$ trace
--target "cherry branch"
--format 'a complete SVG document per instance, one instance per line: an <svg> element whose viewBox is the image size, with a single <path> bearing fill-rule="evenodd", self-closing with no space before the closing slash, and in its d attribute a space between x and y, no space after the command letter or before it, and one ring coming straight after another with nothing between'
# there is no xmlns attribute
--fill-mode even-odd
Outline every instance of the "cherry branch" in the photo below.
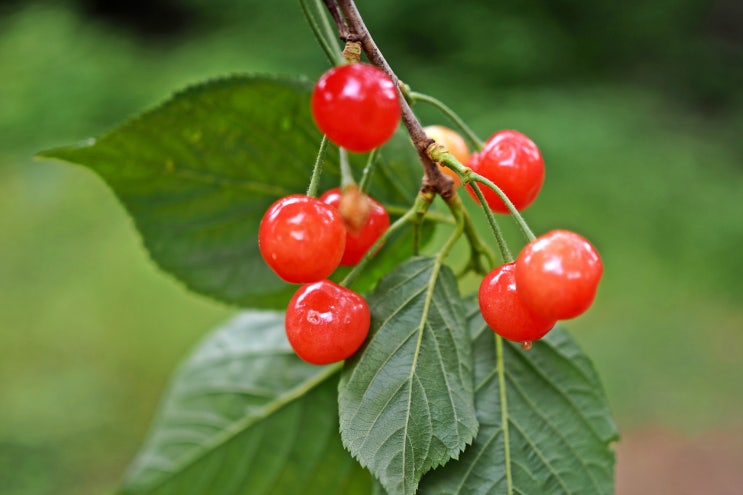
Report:
<svg viewBox="0 0 743 495"><path fill-rule="evenodd" d="M386 72L393 81L397 87L401 105L401 118L419 155L424 171L422 191L427 192L433 192L440 195L445 199L450 198L455 192L453 180L441 172L439 168L425 152L433 140L427 136L421 125L401 91L399 80L379 49L367 28L353 0L323 0L326 6L336 22L341 38L345 41L360 42L364 52L371 63ZM338 16L336 6L340 9L343 19Z"/></svg>

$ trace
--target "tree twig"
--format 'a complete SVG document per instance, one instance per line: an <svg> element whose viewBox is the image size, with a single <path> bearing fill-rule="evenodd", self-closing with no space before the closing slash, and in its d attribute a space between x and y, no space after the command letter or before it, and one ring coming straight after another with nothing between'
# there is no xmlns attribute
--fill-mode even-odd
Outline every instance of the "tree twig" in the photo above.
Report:
<svg viewBox="0 0 743 495"><path fill-rule="evenodd" d="M386 72L398 88L401 105L401 118L419 155L424 171L422 187L422 192L434 192L446 199L450 198L455 192L454 183L452 179L441 172L438 166L427 155L426 150L433 140L428 137L404 96L400 90L400 82L381 52L370 34L353 0L324 0L332 16L335 6L339 7L346 21L336 19L341 36L347 28L346 41L359 41L367 57L372 64Z"/></svg>

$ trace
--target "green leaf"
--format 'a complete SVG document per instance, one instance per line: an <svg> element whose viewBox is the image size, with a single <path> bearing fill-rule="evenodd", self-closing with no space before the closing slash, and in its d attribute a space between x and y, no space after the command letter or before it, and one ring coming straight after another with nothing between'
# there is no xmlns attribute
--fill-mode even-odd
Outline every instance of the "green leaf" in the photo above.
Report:
<svg viewBox="0 0 743 495"><path fill-rule="evenodd" d="M555 328L542 340L535 342L531 351L523 351L517 343L503 341L504 380L506 402L501 400L495 335L482 320L476 301L469 301L469 321L475 364L476 404L480 430L475 441L458 460L430 473L421 482L421 492L426 495L460 493L483 494L538 494L605 495L613 493L614 452L610 444L618 439L618 432L612 419L600 381L590 361L562 328ZM506 433L508 438L508 450L505 444Z"/></svg>
<svg viewBox="0 0 743 495"><path fill-rule="evenodd" d="M471 347L464 316L464 310L455 279L449 268L438 266L433 258L418 257L405 262L380 281L376 289L368 298L372 316L370 337L360 353L347 362L341 377L339 400L341 433L345 447L379 479L388 492L396 494L414 494L422 474L456 456L473 440L478 428L474 407Z"/></svg>
<svg viewBox="0 0 743 495"><path fill-rule="evenodd" d="M127 494L189 495L278 494L328 494L369 493L371 486L369 473L361 468L343 448L338 433L337 398L337 367L317 367L303 362L295 356L284 336L282 313L250 311L242 313L206 338L175 376L148 439L128 471L121 492Z"/></svg>
<svg viewBox="0 0 743 495"><path fill-rule="evenodd" d="M161 268L177 277L193 290L230 303L254 307L282 309L296 288L283 282L263 262L257 247L258 225L266 208L280 196L306 192L321 137L311 117L309 101L311 84L303 79L282 79L242 76L208 82L185 90L165 103L116 129L82 145L46 151L40 157L59 159L89 167L104 179L132 216L150 256ZM420 184L421 169L408 138L399 131L388 146L381 150L379 164L372 177L370 194L384 203L402 207L411 205ZM337 186L340 182L336 147L328 149L321 190ZM378 255L378 262L389 270L412 252L383 249ZM352 161L357 173L363 165L365 157L357 154Z"/></svg>

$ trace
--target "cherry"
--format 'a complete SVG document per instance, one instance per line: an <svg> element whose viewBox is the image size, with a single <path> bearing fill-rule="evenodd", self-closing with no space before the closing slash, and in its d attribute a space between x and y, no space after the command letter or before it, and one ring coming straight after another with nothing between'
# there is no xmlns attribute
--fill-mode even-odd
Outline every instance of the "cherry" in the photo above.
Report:
<svg viewBox="0 0 743 495"><path fill-rule="evenodd" d="M349 186L342 191L338 188L331 189L321 196L320 200L333 207L338 208L346 224L346 238L345 249L340 264L344 266L351 266L356 265L378 239L390 227L390 217L382 204L364 194L355 186Z"/></svg>
<svg viewBox="0 0 743 495"><path fill-rule="evenodd" d="M286 311L285 326L287 337L292 347L299 357L310 363L321 365L343 360L354 354L362 345L368 334L370 323L370 310L364 298L353 291L327 280L301 286L290 301Z"/></svg>
<svg viewBox="0 0 743 495"><path fill-rule="evenodd" d="M467 165L475 172L494 182L506 195L518 211L523 210L532 203L538 194L544 181L545 173L544 162L540 152L535 144L526 136L516 131L510 130L504 130L496 133L488 139L482 151L474 154ZM507 206L494 191L480 183L470 187L480 187L488 204L493 211L500 213L509 213ZM468 187L468 191L473 198L478 199L473 190Z"/></svg>
<svg viewBox="0 0 743 495"><path fill-rule="evenodd" d="M599 282L603 272L603 265L597 250L583 237L573 232L562 230L555 230L538 237L523 249L516 260L516 281L523 300L533 311L547 318L558 319L568 319L576 317L587 310L593 302Z"/></svg>
<svg viewBox="0 0 743 495"><path fill-rule="evenodd" d="M268 265L285 281L293 283L310 283L326 278L338 267L345 248L346 229L338 211L318 199L302 195L291 195L280 199L271 205L264 215L259 227L258 243L261 254Z"/></svg>
<svg viewBox="0 0 743 495"><path fill-rule="evenodd" d="M432 125L424 128L425 133L432 139L439 144L444 146L459 162L465 165L469 162L471 155L467 144L460 134L453 130L443 126L437 125ZM453 178L457 186L461 183L460 179L456 172L445 166L440 166L442 172Z"/></svg>
<svg viewBox="0 0 743 495"><path fill-rule="evenodd" d="M525 305L520 296L515 278L515 263L508 263L497 268L486 275L480 285L478 297L481 312L485 321L494 332L506 339L521 342L530 342L544 336L556 324L555 320L542 317L536 314Z"/></svg>
<svg viewBox="0 0 743 495"><path fill-rule="evenodd" d="M373 66L362 63L352 63L332 68L322 75L315 85L311 100L312 113L318 127L332 142L350 151L359 152L367 152L385 143L395 132L401 117L401 108L397 88L391 78L383 71Z"/></svg>

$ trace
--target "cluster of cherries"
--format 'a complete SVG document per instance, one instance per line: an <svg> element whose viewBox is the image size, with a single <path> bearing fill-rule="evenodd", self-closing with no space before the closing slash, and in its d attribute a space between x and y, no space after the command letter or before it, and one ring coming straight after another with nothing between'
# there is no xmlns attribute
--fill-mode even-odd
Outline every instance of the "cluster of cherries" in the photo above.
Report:
<svg viewBox="0 0 743 495"><path fill-rule="evenodd" d="M265 213L259 228L259 248L264 260L286 282L302 284L290 301L286 311L285 328L289 342L299 357L312 364L327 364L343 360L354 354L366 339L370 325L370 311L365 299L360 294L327 279L338 267L356 265L390 226L390 218L384 206L361 191L354 184L340 189L331 189L318 198L302 195L291 195L277 200ZM352 63L330 69L317 82L312 95L312 114L320 130L337 145L354 152L366 152L380 146L390 138L399 124L401 112L396 85L384 72L368 64Z"/></svg>
<svg viewBox="0 0 743 495"><path fill-rule="evenodd" d="M542 337L553 328L557 320L571 319L585 312L593 302L603 270L603 265L596 249L583 236L564 230L555 230L536 238L523 249L515 261L500 266L486 275L481 283L478 298L483 317L492 330L506 339L527 344ZM497 132L487 140L481 152L471 155L463 138L452 130L439 126L425 128L429 137L445 147L460 162L497 185L520 212L536 199L544 181L545 168L542 156L536 145L526 136L516 131L508 130ZM482 187L481 191L490 209L500 213L510 213L507 205L492 189ZM442 171L458 179L455 172L442 166ZM467 190L475 200L480 201L469 185Z"/></svg>
<svg viewBox="0 0 743 495"><path fill-rule="evenodd" d="M285 281L301 285L290 301L286 312L285 327L289 342L301 359L316 364L326 364L347 359L359 349L368 335L370 320L369 306L361 295L327 279L340 266L353 266L362 259L390 225L389 215L383 206L352 185L328 191L319 198L294 194L280 199L266 211L259 228L259 249L266 263ZM596 249L584 238L572 232L557 229L539 237L525 247L514 262L504 264L484 276L479 291L479 304L486 323L503 338L527 344L542 337L560 320L578 316L591 305L604 268ZM311 100L312 114L320 130L338 146L354 152L367 152L384 144L394 133L400 121L400 103L396 86L388 75L376 67L356 62L329 69L316 83ZM544 162L536 145L527 137L516 131L500 131L489 138L481 152L471 154L461 135L440 125L425 128L427 135L446 148L459 161L498 186L519 211L534 201L544 181ZM484 187L481 191L490 209L500 213L509 213L508 207L494 191ZM454 171L441 167L457 184L461 181ZM481 187L477 184L466 188L473 198L478 199L471 187Z"/></svg>

